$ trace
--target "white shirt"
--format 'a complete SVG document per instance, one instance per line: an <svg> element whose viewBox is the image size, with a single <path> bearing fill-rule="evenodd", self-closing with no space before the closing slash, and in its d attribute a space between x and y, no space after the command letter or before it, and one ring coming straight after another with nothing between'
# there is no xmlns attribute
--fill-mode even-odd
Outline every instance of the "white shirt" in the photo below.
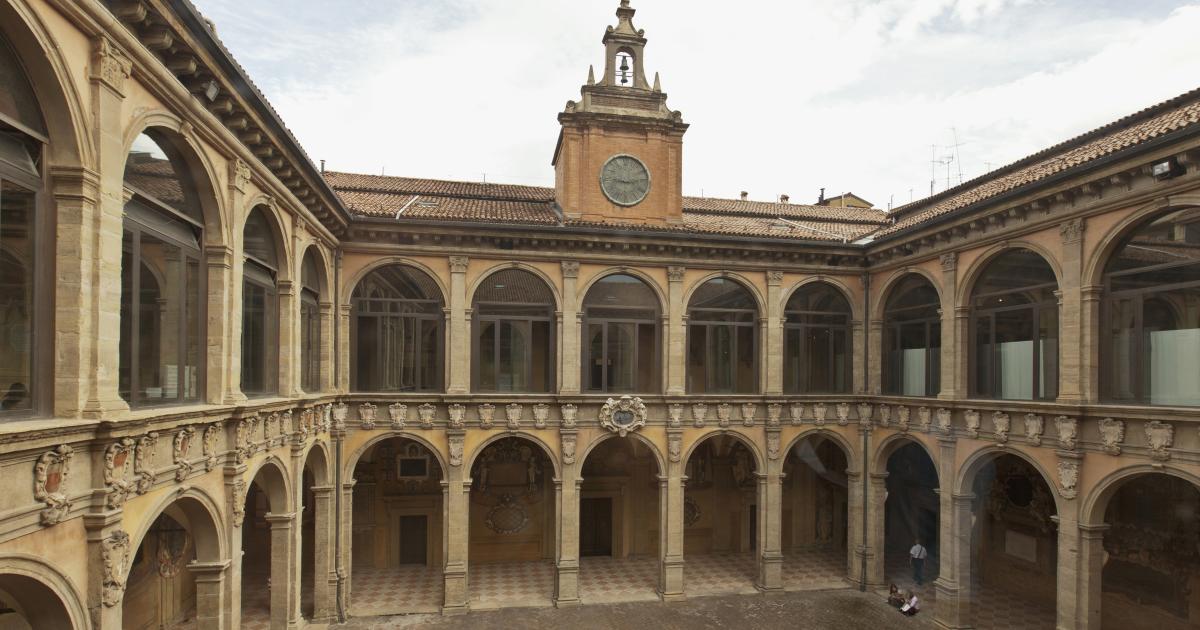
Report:
<svg viewBox="0 0 1200 630"><path fill-rule="evenodd" d="M915 544L910 550L910 556L914 559L919 559L923 560L927 558L927 552L925 548L919 544Z"/></svg>

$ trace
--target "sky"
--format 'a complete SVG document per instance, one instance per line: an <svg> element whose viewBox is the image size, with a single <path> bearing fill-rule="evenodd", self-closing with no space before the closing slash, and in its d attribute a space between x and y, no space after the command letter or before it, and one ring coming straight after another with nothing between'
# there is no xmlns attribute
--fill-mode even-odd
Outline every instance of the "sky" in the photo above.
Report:
<svg viewBox="0 0 1200 630"><path fill-rule="evenodd" d="M1200 85L1200 0L633 0L635 26L646 31L646 75L658 72L670 106L691 126L684 138L684 194L774 200L787 193L794 203L813 203L823 187L830 196L850 190L886 210L967 180ZM559 127L556 116L586 81L589 65L604 67L602 35L615 18L615 0L193 0L314 160L338 171L553 186L551 161Z"/></svg>

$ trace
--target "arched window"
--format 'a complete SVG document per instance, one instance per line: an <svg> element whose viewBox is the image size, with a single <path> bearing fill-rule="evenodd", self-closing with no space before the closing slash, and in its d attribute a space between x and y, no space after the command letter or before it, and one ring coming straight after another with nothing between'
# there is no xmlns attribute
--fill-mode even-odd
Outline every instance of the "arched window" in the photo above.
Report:
<svg viewBox="0 0 1200 630"><path fill-rule="evenodd" d="M201 395L204 365L204 275L201 270L202 214L197 191L189 169L168 132L150 128L136 138L126 161L124 183L130 198L125 207L123 240L119 386L120 395L132 406L167 404L198 400Z"/></svg>
<svg viewBox="0 0 1200 630"><path fill-rule="evenodd" d="M886 303L884 318L884 343L885 360L883 371L884 392L888 394L911 396L936 396L940 390L940 359L941 345L940 300L936 289L923 277L917 274L909 274L894 287Z"/></svg>
<svg viewBox="0 0 1200 630"><path fill-rule="evenodd" d="M1058 360L1058 334L1057 279L1049 264L1036 253L1026 250L1013 250L999 256L987 264L973 290L971 306L972 331L971 390L974 397L1020 400L1052 400L1057 396Z"/></svg>
<svg viewBox="0 0 1200 630"><path fill-rule="evenodd" d="M321 343L322 345L320 306L321 294L321 268L317 255L311 246L306 253L302 262L301 275L300 310L301 388L306 392L313 393L321 390Z"/></svg>
<svg viewBox="0 0 1200 630"><path fill-rule="evenodd" d="M848 301L838 289L826 283L818 282L801 287L794 293L785 306L784 370L785 388L789 393L848 393L852 386L852 361L850 331L851 310Z"/></svg>
<svg viewBox="0 0 1200 630"><path fill-rule="evenodd" d="M247 219L243 234L244 263L243 267L241 384L243 393L250 395L267 395L277 392L278 338L278 298L277 283L279 264L275 238L265 210L255 207Z"/></svg>
<svg viewBox="0 0 1200 630"><path fill-rule="evenodd" d="M518 392L550 392L553 385L554 345L554 298L546 284L532 273L518 269L509 269L494 273L482 282L473 299L474 325L474 390L479 391Z"/></svg>
<svg viewBox="0 0 1200 630"><path fill-rule="evenodd" d="M688 308L688 360L687 369L688 389L689 393L755 393L758 386L757 348L758 312L754 298L744 286L732 279L714 278L698 288L691 298Z"/></svg>
<svg viewBox="0 0 1200 630"><path fill-rule="evenodd" d="M41 194L44 186L42 154L48 140L39 105L23 67L6 40L0 34L0 398L0 417L27 415L37 412L42 382L35 376L43 372L53 330L43 331L35 322L48 320L49 305L39 303L38 292L53 283L42 281L39 262L42 257L37 244L47 224L41 205L48 196Z"/></svg>
<svg viewBox="0 0 1200 630"><path fill-rule="evenodd" d="M421 270L399 264L382 267L370 273L355 287L351 302L353 313L351 332L352 361L351 386L354 391L387 392L424 392L441 390L443 373L443 301L441 292L433 279Z"/></svg>
<svg viewBox="0 0 1200 630"><path fill-rule="evenodd" d="M1200 208L1189 208L1166 213L1141 225L1119 245L1105 268L1104 330L1102 350L1105 397L1111 401L1172 405L1200 406Z"/></svg>
<svg viewBox="0 0 1200 630"><path fill-rule="evenodd" d="M590 288L584 301L584 313L583 376L586 390L598 392L634 392L649 393L659 390L659 302L654 292L640 279L626 274L614 274L601 279Z"/></svg>

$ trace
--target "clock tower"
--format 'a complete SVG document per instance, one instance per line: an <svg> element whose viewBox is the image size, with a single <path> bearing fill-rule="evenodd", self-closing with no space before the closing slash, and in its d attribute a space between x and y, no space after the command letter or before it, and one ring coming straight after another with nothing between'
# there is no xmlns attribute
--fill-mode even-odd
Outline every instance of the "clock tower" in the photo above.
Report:
<svg viewBox="0 0 1200 630"><path fill-rule="evenodd" d="M612 223L667 224L682 221L682 138L687 128L680 112L669 110L656 73L653 85L647 81L644 68L645 32L634 27L632 20L635 13L628 0L621 0L617 26L608 26L603 39L606 57L603 75L597 83L594 69L589 69L588 83L581 88L581 101L569 101L558 118L562 127L553 160L556 178L556 199L568 219Z"/></svg>

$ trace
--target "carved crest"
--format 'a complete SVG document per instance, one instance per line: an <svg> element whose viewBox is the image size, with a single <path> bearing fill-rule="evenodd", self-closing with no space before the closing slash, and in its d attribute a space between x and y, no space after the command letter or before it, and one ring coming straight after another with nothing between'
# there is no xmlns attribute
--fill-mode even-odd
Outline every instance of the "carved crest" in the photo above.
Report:
<svg viewBox="0 0 1200 630"><path fill-rule="evenodd" d="M537 403L532 408L532 412L534 420L534 424L535 428L541 429L546 427L549 417L549 405L542 403Z"/></svg>
<svg viewBox="0 0 1200 630"><path fill-rule="evenodd" d="M173 461L177 467L175 477L176 481L183 481L190 473L192 469L192 464L188 459L191 444L194 438L195 432L195 428L189 426L178 431L174 437L172 447L172 453Z"/></svg>
<svg viewBox="0 0 1200 630"><path fill-rule="evenodd" d="M1036 446L1040 446L1044 429L1044 420L1042 416L1032 413L1025 414L1025 433L1026 437L1030 443Z"/></svg>
<svg viewBox="0 0 1200 630"><path fill-rule="evenodd" d="M767 452L769 460L776 460L780 457L781 441L781 437L779 431L769 431L766 436L767 438Z"/></svg>
<svg viewBox="0 0 1200 630"><path fill-rule="evenodd" d="M682 435L679 433L668 433L668 457L671 462L678 462L681 460L682 452Z"/></svg>
<svg viewBox="0 0 1200 630"><path fill-rule="evenodd" d="M1099 421L1099 429L1102 442L1106 452L1112 455L1119 455L1121 451L1121 445L1125 436L1125 422L1111 418L1104 418Z"/></svg>
<svg viewBox="0 0 1200 630"><path fill-rule="evenodd" d="M135 441L130 438L123 438L107 446L105 451L103 476L107 488L106 505L110 509L118 507L124 503L134 486L127 479L131 463L131 456L135 447Z"/></svg>
<svg viewBox="0 0 1200 630"><path fill-rule="evenodd" d="M144 494L152 488L156 479L152 464L155 449L157 445L158 437L158 432L151 432L139 438L134 459L134 472L137 479L136 484L136 494Z"/></svg>
<svg viewBox="0 0 1200 630"><path fill-rule="evenodd" d="M872 405L867 403L860 403L857 407L859 423L861 425L870 426L873 410Z"/></svg>
<svg viewBox="0 0 1200 630"><path fill-rule="evenodd" d="M332 429L343 431L345 430L345 423L348 413L348 406L344 403L338 403L333 406L332 412L333 422Z"/></svg>
<svg viewBox="0 0 1200 630"><path fill-rule="evenodd" d="M464 436L460 435L453 435L449 437L449 462L451 466L457 467L462 465L464 449Z"/></svg>
<svg viewBox="0 0 1200 630"><path fill-rule="evenodd" d="M511 403L505 407L506 423L508 430L515 430L519 428L523 413L523 406L518 403Z"/></svg>
<svg viewBox="0 0 1200 630"><path fill-rule="evenodd" d="M464 405L458 404L453 404L448 407L448 420L450 428L459 429L464 427L466 409Z"/></svg>
<svg viewBox="0 0 1200 630"><path fill-rule="evenodd" d="M233 523L235 527L241 527L245 516L246 498L247 489L245 480L239 477L232 484L231 489L233 494L232 499L233 503L232 510Z"/></svg>
<svg viewBox="0 0 1200 630"><path fill-rule="evenodd" d="M578 408L573 404L560 405L560 411L562 419L561 428L572 429L576 427Z"/></svg>
<svg viewBox="0 0 1200 630"><path fill-rule="evenodd" d="M804 405L801 403L794 403L789 406L790 421L793 426L798 426L802 424L803 419Z"/></svg>
<svg viewBox="0 0 1200 630"><path fill-rule="evenodd" d="M422 429L432 429L436 408L432 403L426 403L417 408L421 426Z"/></svg>
<svg viewBox="0 0 1200 630"><path fill-rule="evenodd" d="M486 403L484 404L478 405L477 409L479 417L480 425L481 429L492 429L494 422L495 405Z"/></svg>
<svg viewBox="0 0 1200 630"><path fill-rule="evenodd" d="M879 405L879 426L886 427L890 426L891 414L891 407L884 405Z"/></svg>
<svg viewBox="0 0 1200 630"><path fill-rule="evenodd" d="M812 408L814 423L818 426L822 426L825 424L827 413L827 405L823 402L819 402L814 404Z"/></svg>
<svg viewBox="0 0 1200 630"><path fill-rule="evenodd" d="M707 412L707 405L704 403L696 403L691 406L693 421L693 426L696 428L702 428L705 424Z"/></svg>
<svg viewBox="0 0 1200 630"><path fill-rule="evenodd" d="M1000 411L994 411L992 414L993 431L998 442L1002 444L1007 442L1011 426L1010 415Z"/></svg>
<svg viewBox="0 0 1200 630"><path fill-rule="evenodd" d="M717 407L718 425L723 428L729 426L731 415L731 406L727 403L720 403Z"/></svg>
<svg viewBox="0 0 1200 630"><path fill-rule="evenodd" d="M647 418L647 409L641 398L625 395L618 399L609 398L599 412L599 421L601 426L624 437L630 432L645 426Z"/></svg>
<svg viewBox="0 0 1200 630"><path fill-rule="evenodd" d="M1078 428L1076 419L1065 416L1059 416L1055 418L1055 424L1058 436L1059 447L1066 450L1075 450L1077 444Z"/></svg>
<svg viewBox="0 0 1200 630"><path fill-rule="evenodd" d="M1057 467L1060 484L1060 493L1066 499L1074 499L1077 495L1077 487L1079 471L1079 463L1075 461L1060 460Z"/></svg>
<svg viewBox="0 0 1200 630"><path fill-rule="evenodd" d="M964 414L966 429L968 436L972 438L978 438L980 426L980 415L978 411L972 410L967 410Z"/></svg>
<svg viewBox="0 0 1200 630"><path fill-rule="evenodd" d="M772 403L767 405L767 427L776 428L780 426L780 421L782 413L782 405L778 403Z"/></svg>
<svg viewBox="0 0 1200 630"><path fill-rule="evenodd" d="M1159 460L1167 460L1170 456L1169 450L1173 444L1174 430L1173 425L1154 420L1146 424L1144 428L1148 447L1149 447L1153 458Z"/></svg>
<svg viewBox="0 0 1200 630"><path fill-rule="evenodd" d="M376 422L376 405L369 403L361 403L358 407L361 428L365 430L374 430Z"/></svg>
<svg viewBox="0 0 1200 630"><path fill-rule="evenodd" d="M837 422L839 426L845 426L848 424L850 409L850 404L846 402L841 402L836 405L836 410Z"/></svg>
<svg viewBox="0 0 1200 630"><path fill-rule="evenodd" d="M952 430L952 414L950 409L944 408L940 408L937 410L938 430L944 434L950 434Z"/></svg>
<svg viewBox="0 0 1200 630"><path fill-rule="evenodd" d="M668 408L668 426L671 428L677 428L681 427L683 412L684 412L682 404L671 404Z"/></svg>
<svg viewBox="0 0 1200 630"><path fill-rule="evenodd" d="M897 406L897 427L903 432L908 432L910 425L910 419L911 409L906 406Z"/></svg>
<svg viewBox="0 0 1200 630"><path fill-rule="evenodd" d="M931 428L932 412L928 407L923 406L918 408L918 419L919 427L922 431L929 432Z"/></svg>
<svg viewBox="0 0 1200 630"><path fill-rule="evenodd" d="M563 433L561 436L563 463L567 465L575 464L576 456L577 436L573 433Z"/></svg>
<svg viewBox="0 0 1200 630"><path fill-rule="evenodd" d="M252 449L250 441L250 437L252 426L249 419L241 419L237 424L235 430L235 462L239 464L244 463L247 458L252 454Z"/></svg>
<svg viewBox="0 0 1200 630"><path fill-rule="evenodd" d="M754 403L748 402L741 405L741 412L743 425L749 427L754 425L754 421L756 410L756 404Z"/></svg>
<svg viewBox="0 0 1200 630"><path fill-rule="evenodd" d="M389 405L388 410L392 429L403 430L406 426L408 415L408 404L397 402Z"/></svg>
<svg viewBox="0 0 1200 630"><path fill-rule="evenodd" d="M206 471L210 471L216 466L217 458L216 443L221 424L217 423L212 423L204 429L202 441L202 449L205 460L205 467Z"/></svg>
<svg viewBox="0 0 1200 630"><path fill-rule="evenodd" d="M126 584L126 578L130 557L130 543L128 534L121 530L116 530L101 541L101 553L103 576L102 604L111 608L120 603Z"/></svg>
<svg viewBox="0 0 1200 630"><path fill-rule="evenodd" d="M40 522L44 525L53 525L63 520L69 514L71 502L65 486L69 473L73 450L69 445L61 445L55 449L42 454L35 463L34 484L34 499L47 505L40 513Z"/></svg>

